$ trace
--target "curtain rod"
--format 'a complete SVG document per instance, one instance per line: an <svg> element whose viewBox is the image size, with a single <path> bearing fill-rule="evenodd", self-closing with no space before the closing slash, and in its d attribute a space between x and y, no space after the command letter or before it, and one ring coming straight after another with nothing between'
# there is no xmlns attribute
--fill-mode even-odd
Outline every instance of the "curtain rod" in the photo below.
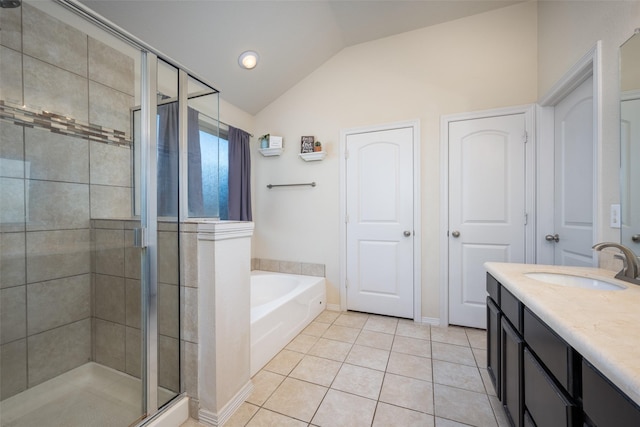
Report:
<svg viewBox="0 0 640 427"><path fill-rule="evenodd" d="M220 120L218 120L219 123L228 126L226 127L232 126L227 123ZM250 133L249 132L250 137L254 137L254 135Z"/></svg>

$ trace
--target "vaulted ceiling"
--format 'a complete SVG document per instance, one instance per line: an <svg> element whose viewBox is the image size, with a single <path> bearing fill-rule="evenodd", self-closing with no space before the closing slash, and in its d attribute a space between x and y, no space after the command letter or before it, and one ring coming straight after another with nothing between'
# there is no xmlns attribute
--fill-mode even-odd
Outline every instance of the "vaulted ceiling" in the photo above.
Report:
<svg viewBox="0 0 640 427"><path fill-rule="evenodd" d="M219 90L223 99L251 114L258 112L334 55L346 47L511 5L522 0L326 0L227 0L80 0L90 8L162 53L185 66ZM259 66L250 71L238 67L238 57L244 50L254 50L260 54Z"/></svg>

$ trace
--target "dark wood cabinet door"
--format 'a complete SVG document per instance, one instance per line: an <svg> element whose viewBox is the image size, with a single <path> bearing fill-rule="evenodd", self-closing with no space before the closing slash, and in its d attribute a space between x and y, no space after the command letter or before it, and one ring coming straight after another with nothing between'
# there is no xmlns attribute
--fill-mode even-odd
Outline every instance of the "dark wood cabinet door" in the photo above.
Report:
<svg viewBox="0 0 640 427"><path fill-rule="evenodd" d="M501 373L501 386L502 402L506 412L513 426L518 427L523 426L524 406L523 377L523 358L524 342L522 338L508 321L504 315L501 320L501 362L502 366Z"/></svg>
<svg viewBox="0 0 640 427"><path fill-rule="evenodd" d="M487 368L489 376L493 384L498 399L501 399L501 390L500 383L501 379L500 370L501 362L500 358L501 348L501 313L494 301L489 297L487 297Z"/></svg>

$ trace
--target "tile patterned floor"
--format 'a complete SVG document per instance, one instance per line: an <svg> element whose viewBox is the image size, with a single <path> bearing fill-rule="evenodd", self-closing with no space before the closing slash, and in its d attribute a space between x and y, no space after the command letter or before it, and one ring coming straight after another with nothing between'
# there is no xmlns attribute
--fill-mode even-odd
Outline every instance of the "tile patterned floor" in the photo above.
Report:
<svg viewBox="0 0 640 427"><path fill-rule="evenodd" d="M491 386L486 369L486 335L484 330L455 327L443 328L417 324L409 320L351 312L344 313L324 311L253 378L255 390L224 427L295 426L375 427L399 426L406 427L507 426L508 422ZM201 426L195 420L189 420L183 427Z"/></svg>

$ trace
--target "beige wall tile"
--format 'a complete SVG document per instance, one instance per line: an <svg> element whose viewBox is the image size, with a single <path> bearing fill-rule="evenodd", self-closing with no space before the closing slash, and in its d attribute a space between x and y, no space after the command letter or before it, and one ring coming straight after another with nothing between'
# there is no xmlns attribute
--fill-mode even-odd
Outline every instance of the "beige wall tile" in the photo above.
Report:
<svg viewBox="0 0 640 427"><path fill-rule="evenodd" d="M31 128L25 128L25 161L29 163L29 178L39 180L62 181L89 184L89 166L88 162L89 148L87 140L79 138L53 133L43 129ZM85 200L84 204L89 203Z"/></svg>
<svg viewBox="0 0 640 427"><path fill-rule="evenodd" d="M0 99L19 106L23 105L22 84L22 53L5 47L0 47ZM2 27L2 35L4 39L4 27Z"/></svg>
<svg viewBox="0 0 640 427"><path fill-rule="evenodd" d="M160 283L158 285L158 329L160 334L175 338L179 338L179 308L179 287L176 285Z"/></svg>
<svg viewBox="0 0 640 427"><path fill-rule="evenodd" d="M289 274L301 274L301 265L299 262L281 261L279 263L279 272Z"/></svg>
<svg viewBox="0 0 640 427"><path fill-rule="evenodd" d="M90 274L84 274L55 280L31 284L27 286L27 303L28 335L32 335L87 318L91 317L91 289Z"/></svg>
<svg viewBox="0 0 640 427"><path fill-rule="evenodd" d="M126 365L125 372L137 378L141 378L141 333L139 329L127 327L125 332L126 336L126 352L125 350Z"/></svg>
<svg viewBox="0 0 640 427"><path fill-rule="evenodd" d="M26 233L26 244L27 282L31 283L82 274L90 272L90 230L71 230L30 232Z"/></svg>
<svg viewBox="0 0 640 427"><path fill-rule="evenodd" d="M120 187L97 185L91 185L91 199L90 201L92 218L97 219L131 218L132 214L132 199L131 188L127 187Z"/></svg>
<svg viewBox="0 0 640 427"><path fill-rule="evenodd" d="M160 335L158 342L159 355L158 358L158 380L159 386L164 387L175 392L180 392L180 384L179 380L180 370L179 361L180 349L180 345L178 340L174 338Z"/></svg>
<svg viewBox="0 0 640 427"><path fill-rule="evenodd" d="M106 320L125 325L125 308L126 304L125 293L125 278L99 274L95 274L95 299L94 316L102 320Z"/></svg>
<svg viewBox="0 0 640 427"><path fill-rule="evenodd" d="M92 141L90 144L90 168L91 184L95 184L126 187L131 187L131 158L132 150L129 148Z"/></svg>
<svg viewBox="0 0 640 427"><path fill-rule="evenodd" d="M0 382L0 401L8 398L26 389L27 387L27 349L26 340L24 339L5 344L0 346L0 371L2 374L2 379Z"/></svg>
<svg viewBox="0 0 640 427"><path fill-rule="evenodd" d="M134 231L127 229L125 232L125 243L124 241L125 248L125 277L133 279L140 279L141 259L141 248L133 247L134 241Z"/></svg>
<svg viewBox="0 0 640 427"><path fill-rule="evenodd" d="M181 377L182 385L182 390L186 392L191 397L198 397L198 345L190 342L182 341L181 354L181 365L182 373Z"/></svg>
<svg viewBox="0 0 640 427"><path fill-rule="evenodd" d="M126 368L125 345L125 326L106 321L99 319L94 319L94 333L95 361L99 363L124 372Z"/></svg>
<svg viewBox="0 0 640 427"><path fill-rule="evenodd" d="M133 107L134 100L133 96L131 96L98 83L89 80L89 123L124 132L127 136L131 136L131 117L130 108Z"/></svg>
<svg viewBox="0 0 640 427"><path fill-rule="evenodd" d="M5 232L16 231L23 231L25 227L25 203L24 199L25 185L25 180L14 178L0 178L0 205L2 208L0 211L0 230Z"/></svg>
<svg viewBox="0 0 640 427"><path fill-rule="evenodd" d="M132 96L134 95L134 59L127 55L89 36L88 41L89 46L88 53L88 63L89 79L93 80Z"/></svg>
<svg viewBox="0 0 640 427"><path fill-rule="evenodd" d="M81 321L50 330L46 332L32 336L27 339L28 351L28 386L32 387L89 361L91 357L91 322L89 318Z"/></svg>
<svg viewBox="0 0 640 427"><path fill-rule="evenodd" d="M325 277L325 265L321 264L301 263L301 274L306 275L318 277Z"/></svg>
<svg viewBox="0 0 640 427"><path fill-rule="evenodd" d="M171 284L178 284L179 277L178 250L178 232L158 232L158 278L159 282Z"/></svg>
<svg viewBox="0 0 640 427"><path fill-rule="evenodd" d="M127 326L139 329L141 328L141 297L140 280L130 279L126 279L125 283L126 291L126 324Z"/></svg>
<svg viewBox="0 0 640 427"><path fill-rule="evenodd" d="M23 59L23 70L24 102L26 106L37 110L53 112L75 119L84 123L88 123L88 95L87 80L80 76L25 55Z"/></svg>
<svg viewBox="0 0 640 427"><path fill-rule="evenodd" d="M49 63L86 77L87 73L87 36L80 31L31 6L23 4L23 34L24 52L29 55L40 59Z"/></svg>
<svg viewBox="0 0 640 427"><path fill-rule="evenodd" d="M198 287L198 279L197 248L197 233L189 233L181 232L180 235L181 242L180 246L181 256L182 278L181 285L196 288Z"/></svg>
<svg viewBox="0 0 640 427"><path fill-rule="evenodd" d="M89 186L84 184L31 180L27 180L28 191L27 218L27 231L89 228L90 224L89 203Z"/></svg>
<svg viewBox="0 0 640 427"><path fill-rule="evenodd" d="M3 142L0 145L0 176L5 177L24 178L24 127L20 126L4 121L0 121L0 140Z"/></svg>
<svg viewBox="0 0 640 427"><path fill-rule="evenodd" d="M95 273L102 274L106 274L120 277L124 277L124 230L112 230L98 229L94 231L94 238L95 250L94 254L95 264Z"/></svg>
<svg viewBox="0 0 640 427"><path fill-rule="evenodd" d="M182 330L181 339L194 343L198 343L198 289L181 286L180 288L181 292L181 302L182 306L181 313L181 326Z"/></svg>
<svg viewBox="0 0 640 427"><path fill-rule="evenodd" d="M22 31L21 8L9 8L7 9L3 9L0 13L0 27L2 30L2 36L0 39L0 44L12 48L21 52L22 46Z"/></svg>
<svg viewBox="0 0 640 427"><path fill-rule="evenodd" d="M22 338L26 337L26 286L18 286L16 287L0 289L0 344L4 344Z"/></svg>
<svg viewBox="0 0 640 427"><path fill-rule="evenodd" d="M275 260L265 259L260 259L260 265L259 269L263 271L279 272L279 261Z"/></svg>
<svg viewBox="0 0 640 427"><path fill-rule="evenodd" d="M0 233L0 288L26 284L26 276L25 233L21 232L17 233Z"/></svg>

